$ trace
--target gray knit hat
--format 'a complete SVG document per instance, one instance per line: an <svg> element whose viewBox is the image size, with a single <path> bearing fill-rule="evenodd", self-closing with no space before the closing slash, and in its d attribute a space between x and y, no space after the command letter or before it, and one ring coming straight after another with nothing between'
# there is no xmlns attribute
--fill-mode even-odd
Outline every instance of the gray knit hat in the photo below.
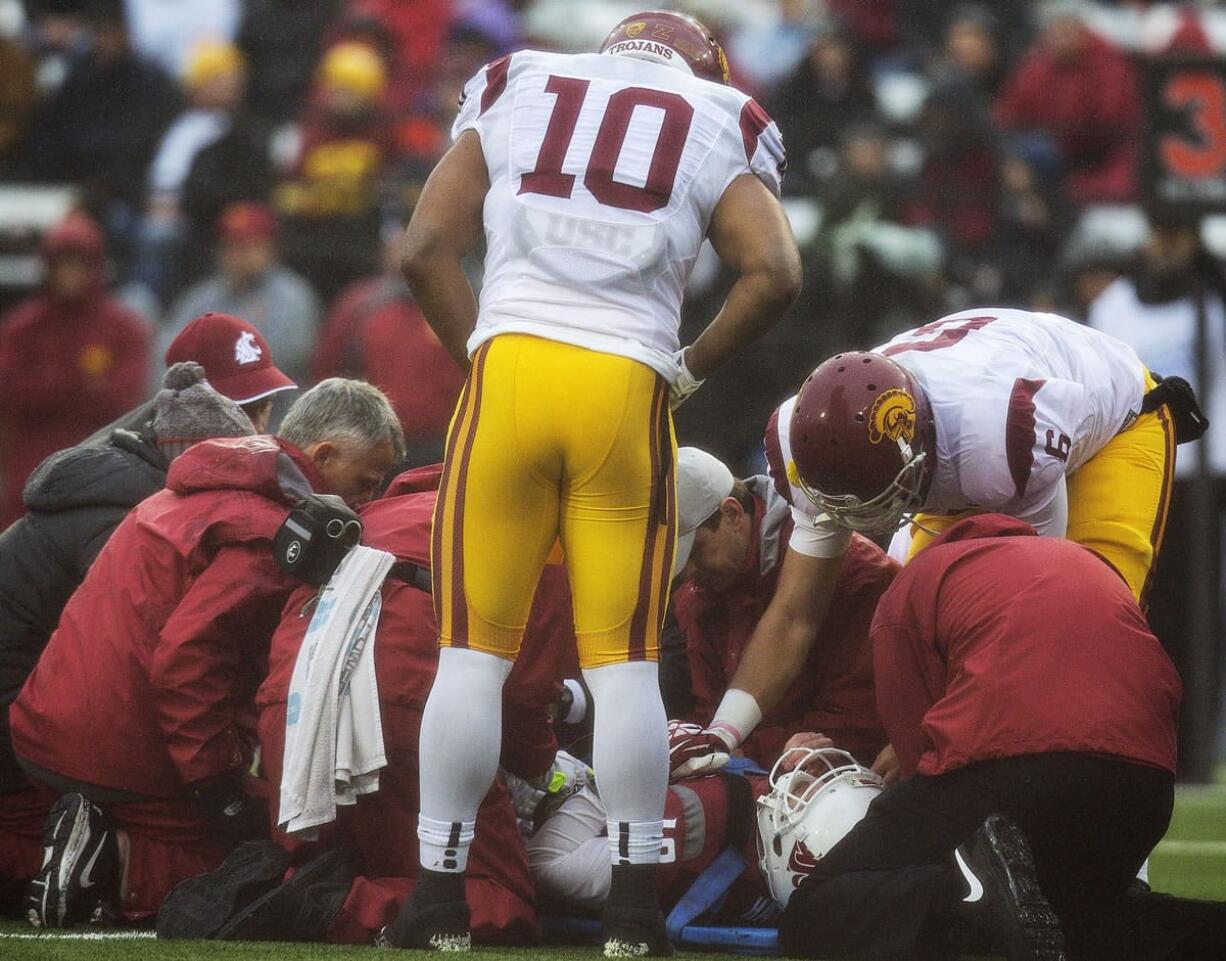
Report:
<svg viewBox="0 0 1226 961"><path fill-rule="evenodd" d="M193 445L210 438L252 436L256 432L249 418L236 403L213 389L206 380L204 368L193 362L180 362L170 367L163 379L164 388L156 396L153 429L157 445L169 462Z"/></svg>

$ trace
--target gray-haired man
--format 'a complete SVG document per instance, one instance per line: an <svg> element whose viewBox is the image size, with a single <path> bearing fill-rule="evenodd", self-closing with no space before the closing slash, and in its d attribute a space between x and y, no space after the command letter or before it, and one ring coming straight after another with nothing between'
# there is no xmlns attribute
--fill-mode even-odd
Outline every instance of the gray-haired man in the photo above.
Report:
<svg viewBox="0 0 1226 961"><path fill-rule="evenodd" d="M299 449L318 473L320 483L311 486L340 496L353 508L372 500L380 489L384 479L404 456L405 448L401 426L386 396L374 386L362 381L330 377L300 396L285 416L277 437Z"/></svg>

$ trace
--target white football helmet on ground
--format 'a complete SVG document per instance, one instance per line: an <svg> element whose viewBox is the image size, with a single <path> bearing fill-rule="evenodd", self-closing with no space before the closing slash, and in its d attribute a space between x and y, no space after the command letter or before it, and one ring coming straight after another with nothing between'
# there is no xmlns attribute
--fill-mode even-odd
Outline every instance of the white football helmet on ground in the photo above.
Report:
<svg viewBox="0 0 1226 961"><path fill-rule="evenodd" d="M886 784L879 775L861 765L847 752L831 748L793 749L784 753L774 765L769 778L771 791L757 800L757 834L760 868L772 895L781 908L786 906L793 892L816 865L818 861L864 817L872 800L881 793ZM788 770L781 769L785 760L796 763Z"/></svg>

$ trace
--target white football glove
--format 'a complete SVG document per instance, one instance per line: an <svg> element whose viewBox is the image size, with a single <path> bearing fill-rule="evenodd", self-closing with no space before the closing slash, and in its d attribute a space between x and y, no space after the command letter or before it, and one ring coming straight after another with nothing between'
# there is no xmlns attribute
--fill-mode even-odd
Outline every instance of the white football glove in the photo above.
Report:
<svg viewBox="0 0 1226 961"><path fill-rule="evenodd" d="M702 386L705 380L696 378L689 369L686 362L686 355L690 348L686 347L674 353L672 359L679 369L679 374L669 387L669 398L670 410L675 411L683 404L685 400Z"/></svg>

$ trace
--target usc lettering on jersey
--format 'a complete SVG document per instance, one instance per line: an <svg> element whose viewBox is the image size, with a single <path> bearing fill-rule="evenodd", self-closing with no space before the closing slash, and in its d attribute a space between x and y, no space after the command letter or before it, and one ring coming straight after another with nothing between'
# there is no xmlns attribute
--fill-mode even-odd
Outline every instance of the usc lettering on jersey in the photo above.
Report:
<svg viewBox="0 0 1226 961"><path fill-rule="evenodd" d="M491 181L484 208L487 251L478 322L467 346L470 352L498 333L525 333L636 359L672 381L677 371L670 357L677 348L679 316L684 287L717 203L734 178L752 172L778 196L786 160L778 128L753 100L741 92L653 62L594 54L568 55L523 50L487 66L467 84L452 136L477 131Z"/></svg>

